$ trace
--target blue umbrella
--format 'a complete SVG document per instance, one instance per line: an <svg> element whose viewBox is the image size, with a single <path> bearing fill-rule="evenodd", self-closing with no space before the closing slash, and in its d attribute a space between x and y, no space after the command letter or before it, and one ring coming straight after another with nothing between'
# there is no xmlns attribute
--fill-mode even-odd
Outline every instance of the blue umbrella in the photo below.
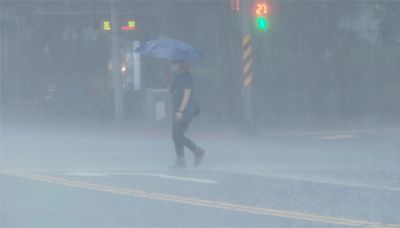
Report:
<svg viewBox="0 0 400 228"><path fill-rule="evenodd" d="M136 52L142 55L161 58L170 60L175 61L181 60L188 61L194 61L203 59L202 53L197 49L192 46L181 41L170 39L160 39L158 40L151 40L146 42L138 47L135 51Z"/></svg>

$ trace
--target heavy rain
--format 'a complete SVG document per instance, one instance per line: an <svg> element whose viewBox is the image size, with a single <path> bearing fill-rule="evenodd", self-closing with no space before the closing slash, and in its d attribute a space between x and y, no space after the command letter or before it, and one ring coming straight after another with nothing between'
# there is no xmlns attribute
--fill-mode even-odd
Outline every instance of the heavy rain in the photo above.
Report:
<svg viewBox="0 0 400 228"><path fill-rule="evenodd" d="M396 0L375 1L359 0L340 1L330 0L147 0L0 0L0 72L1 80L0 131L0 227L349 227L400 227L400 2Z"/></svg>

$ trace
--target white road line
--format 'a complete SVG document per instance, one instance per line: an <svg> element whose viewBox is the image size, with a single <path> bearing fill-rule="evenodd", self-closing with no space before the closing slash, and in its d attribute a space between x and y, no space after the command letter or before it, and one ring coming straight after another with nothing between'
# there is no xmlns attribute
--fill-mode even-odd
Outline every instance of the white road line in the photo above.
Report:
<svg viewBox="0 0 400 228"><path fill-rule="evenodd" d="M63 173L63 175L70 176L77 176L94 177L109 177L111 176L105 173L97 172L88 172L76 171L74 172L67 172Z"/></svg>
<svg viewBox="0 0 400 228"><path fill-rule="evenodd" d="M396 192L400 192L400 187L395 187L378 185L374 185L358 182L333 178L321 177L322 176L299 175L290 174L279 172L252 172L240 170L217 168L218 169L210 169L210 170L226 172L240 174L256 176L261 177L281 179L309 182L312 183L316 183L332 185L361 188L379 190L391 191Z"/></svg>
<svg viewBox="0 0 400 228"><path fill-rule="evenodd" d="M0 172L2 170L9 172L13 172L34 173L63 173L84 172L96 172L100 173L121 172L166 172L170 170L171 169L165 168L126 168L110 169L106 168L106 169L101 168L87 169L79 169L81 168L75 169L36 169L38 168L30 169L6 169L0 168Z"/></svg>
<svg viewBox="0 0 400 228"><path fill-rule="evenodd" d="M178 176L173 175L169 175L154 173L129 172L104 172L78 171L74 171L76 172L70 171L72 172L64 172L63 175L70 176L76 176L97 177L102 177L123 176L140 176L153 177L166 179L170 179L180 181L192 182L206 184L214 184L218 183L217 181L206 179L193 178Z"/></svg>
<svg viewBox="0 0 400 228"><path fill-rule="evenodd" d="M161 174L151 173L142 173L122 172L113 172L109 174L113 176L123 176L121 175L128 176L146 176L160 178L176 180L181 181L193 182L205 184L214 184L218 183L217 181L206 179L202 179L185 177L170 175Z"/></svg>
<svg viewBox="0 0 400 228"><path fill-rule="evenodd" d="M329 134L331 135L326 135L315 137L317 139L332 140L336 140L347 139L356 138L357 136L353 134Z"/></svg>
<svg viewBox="0 0 400 228"><path fill-rule="evenodd" d="M395 133L400 132L400 129L396 128L387 128L385 129L366 129L352 130L332 131L325 131L305 132L297 131L278 133L274 133L266 134L269 136L314 136L323 135L342 134L359 134L370 133L393 132Z"/></svg>

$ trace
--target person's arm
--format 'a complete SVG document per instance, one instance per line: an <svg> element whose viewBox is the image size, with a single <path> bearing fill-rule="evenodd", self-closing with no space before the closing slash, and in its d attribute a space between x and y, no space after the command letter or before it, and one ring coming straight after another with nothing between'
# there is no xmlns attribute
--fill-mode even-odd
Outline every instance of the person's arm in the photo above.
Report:
<svg viewBox="0 0 400 228"><path fill-rule="evenodd" d="M190 99L192 89L184 89L184 95L179 109L177 113L176 112L175 120L179 122L180 121L183 119L183 114L185 110Z"/></svg>
<svg viewBox="0 0 400 228"><path fill-rule="evenodd" d="M183 113L186 108L191 96L191 89L184 89L184 94L179 110L179 112Z"/></svg>

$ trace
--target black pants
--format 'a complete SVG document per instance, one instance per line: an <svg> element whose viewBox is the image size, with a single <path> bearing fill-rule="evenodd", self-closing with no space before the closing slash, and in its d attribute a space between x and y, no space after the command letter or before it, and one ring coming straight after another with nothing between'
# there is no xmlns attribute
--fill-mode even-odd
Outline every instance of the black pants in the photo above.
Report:
<svg viewBox="0 0 400 228"><path fill-rule="evenodd" d="M182 120L178 122L174 120L173 125L173 142L174 140L176 154L178 158L184 158L184 146L186 147L194 153L195 153L198 148L197 147L191 140L186 137L185 136L185 132L186 132L191 121L191 119L185 118L182 119Z"/></svg>

